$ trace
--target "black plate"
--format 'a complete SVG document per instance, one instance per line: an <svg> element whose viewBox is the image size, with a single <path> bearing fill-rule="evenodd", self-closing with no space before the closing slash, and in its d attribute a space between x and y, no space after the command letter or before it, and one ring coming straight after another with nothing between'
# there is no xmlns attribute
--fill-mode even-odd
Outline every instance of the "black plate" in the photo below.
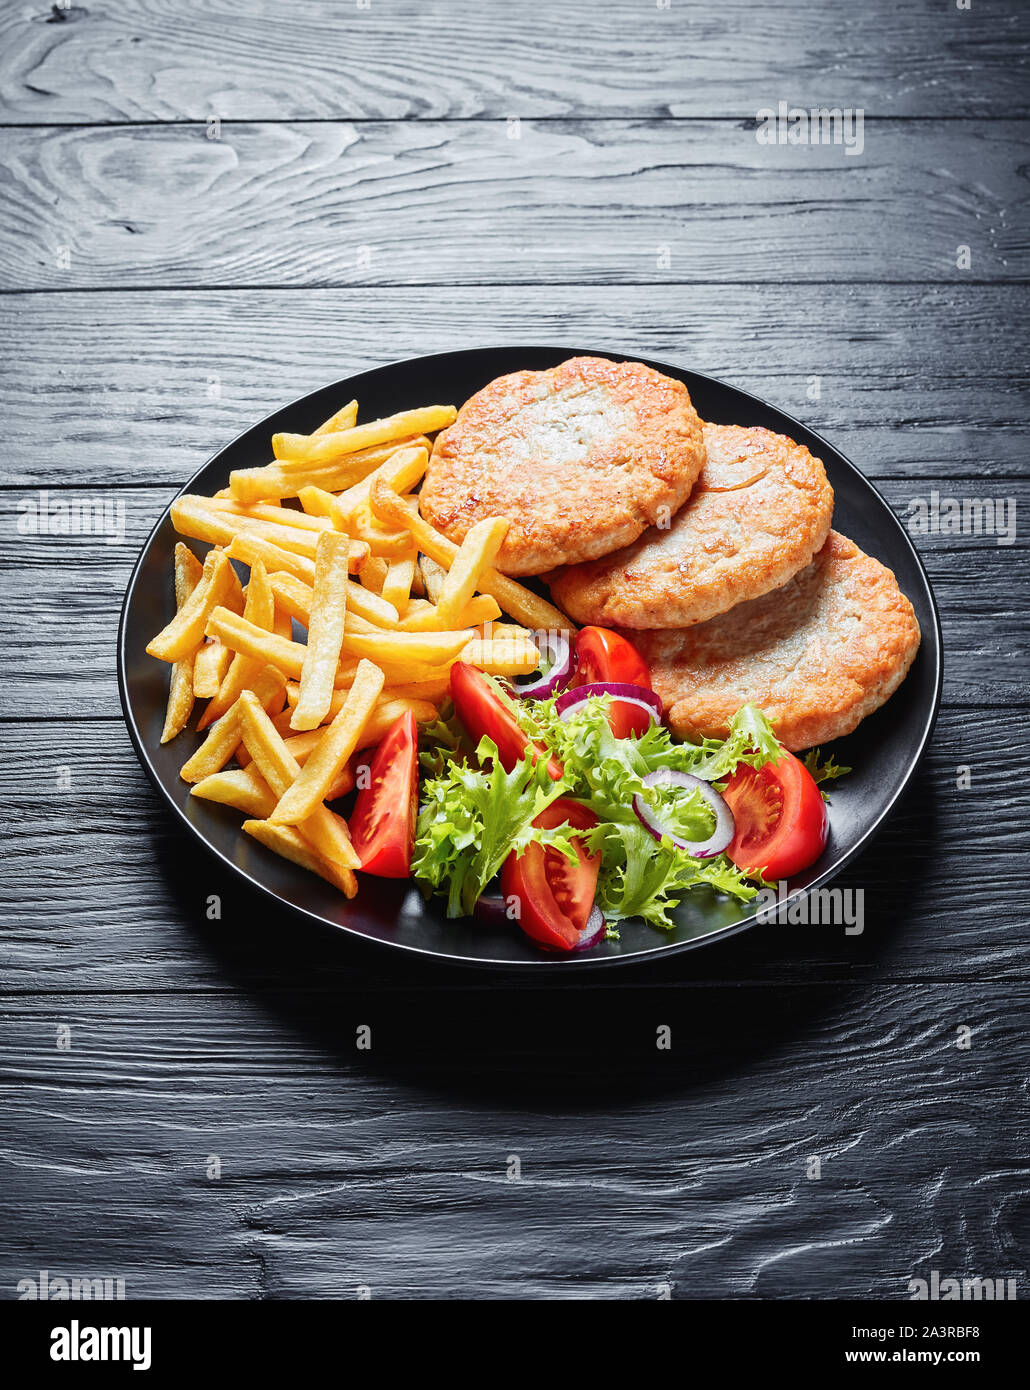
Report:
<svg viewBox="0 0 1030 1390"><path fill-rule="evenodd" d="M191 730L162 748L159 741L167 695L168 667L144 654L146 643L173 615L171 565L175 534L166 513L145 544L127 587L119 635L119 684L127 725L141 762L156 787L199 840L237 872L276 899L284 914L299 913L393 948L475 964L573 970L592 965L650 959L717 941L756 922L755 909L698 889L689 894L678 912L676 930L666 934L639 922L622 923L620 940L573 957L543 954L516 930L447 920L435 902L427 905L412 886L364 877L358 899L348 902L326 883L272 854L239 831L241 817L230 809L191 797L178 769L200 740ZM685 383L703 420L765 427L797 439L823 460L836 496L834 526L892 569L913 605L922 630L922 647L906 680L888 704L833 748L836 758L855 770L833 791L830 840L819 862L790 884L792 893L824 885L864 847L892 810L912 776L931 735L941 692L941 633L935 602L923 565L891 508L858 469L821 437L759 398L703 375L651 360L649 365ZM573 355L601 355L623 361L625 355L601 349L551 346L473 349L418 358L374 369L321 389L273 413L217 453L187 484L183 492L211 493L226 484L230 470L267 463L273 431L311 431L346 399L357 397L364 420L439 401L460 404L497 375L517 370L549 368Z"/></svg>

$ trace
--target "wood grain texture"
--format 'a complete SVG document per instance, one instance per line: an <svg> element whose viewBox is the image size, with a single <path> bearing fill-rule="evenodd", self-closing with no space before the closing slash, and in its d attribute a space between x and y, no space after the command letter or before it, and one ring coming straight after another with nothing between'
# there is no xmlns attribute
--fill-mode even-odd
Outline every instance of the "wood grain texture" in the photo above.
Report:
<svg viewBox="0 0 1030 1390"><path fill-rule="evenodd" d="M221 868L173 819L146 780L120 722L71 719L58 724L0 725L0 763L6 770L8 817L1 963L4 989L22 991L292 988L318 990L358 982L375 992L428 978L416 964L383 956L337 936L285 921L276 906ZM791 983L798 980L1030 980L1030 955L1022 881L1030 842L1023 789L1030 778L1030 753L1012 741L1011 711L945 710L925 765L897 815L839 883L864 892L865 930L859 936L816 926L767 927L657 967L620 973L627 980ZM432 985L506 995L495 975L433 968ZM222 920L205 919L209 894L222 899ZM592 976L582 987L611 989L615 976ZM968 766L972 785L960 791L956 774ZM103 863L103 893L97 892L96 863Z"/></svg>
<svg viewBox="0 0 1030 1390"><path fill-rule="evenodd" d="M753 93L773 105L780 97L803 106L865 104L871 113L942 115L1028 110L1018 64L1030 41L1025 9L1011 0L979 0L967 13L933 0L867 0L856 8L825 0L778 0L774 6L757 6L750 0L724 0L717 6L675 3L661 10L650 0L564 0L557 6L488 6L473 0L451 0L428 7L413 0L376 0L363 10L351 0L251 0L243 7L218 0L85 0L67 10L8 6L0 23L0 96L8 120L22 122L236 119L610 115L749 115Z"/></svg>
<svg viewBox="0 0 1030 1390"><path fill-rule="evenodd" d="M8 1202L0 1289L39 1272L124 1277L128 1296L354 1297L362 1284L377 1298L654 1298L665 1281L675 1297L908 1298L908 1279L929 1273L1022 1278L1030 1188L1025 1110L1009 1104L1012 1053L1022 1048L1027 986L805 986L688 988L675 992L623 988L616 1009L606 992L533 993L531 1030L524 995L445 996L431 1020L401 992L375 999L345 988L315 999L284 996L89 998L61 995L3 1003L3 1096L9 1130L0 1150ZM656 1028L672 1028L672 1050L655 1051ZM355 1049L356 1027L371 1027L372 1051ZM70 1027L70 1050L56 1049L57 1024ZM959 1026L973 1029L969 1051L956 1048ZM221 1179L206 1177L211 1155L221 1160ZM821 1158L821 1178L806 1177L812 1157ZM522 1164L518 1182L507 1179L512 1156Z"/></svg>
<svg viewBox="0 0 1030 1390"><path fill-rule="evenodd" d="M814 285L804 287L699 285L587 287L452 288L444 294L407 289L70 294L0 296L0 332L17 370L0 374L0 407L5 429L0 484L39 486L154 483L176 489L218 448L273 409L336 378L413 355L507 342L584 344L666 359L716 376L770 401L826 435L874 479L1027 475L1023 366L998 323L1030 317L1030 289L1004 286ZM818 378L818 399L809 399L813 376Z"/></svg>
<svg viewBox="0 0 1030 1390"><path fill-rule="evenodd" d="M40 489L0 491L0 562L4 567L8 643L3 652L4 681L0 685L0 718L90 714L110 716L120 713L115 676L117 628L123 596L137 553L175 493L162 488L122 488L93 493L84 489L62 494ZM1024 701L1030 694L1024 653L1030 633L1030 576L1026 566L1027 537L1018 533L1013 545L999 545L995 536L932 535L916 538L935 589L945 634L945 699L951 704ZM124 536L112 543L106 534L18 534L25 506L40 507L40 491L47 491L47 509L66 499L115 508L103 515L115 531L124 520ZM962 497L1015 497L1017 511L1030 505L1030 483L1008 479L985 488L983 478L951 479L947 491ZM914 496L928 496L933 483L886 479L879 487L903 521Z"/></svg>
<svg viewBox="0 0 1030 1390"><path fill-rule="evenodd" d="M507 122L322 123L229 125L212 141L202 125L7 130L0 167L6 193L0 208L0 289L33 289L511 283L617 283L907 281L956 284L967 278L1017 281L1030 273L1026 181L1021 175L1030 123L969 120L965 122L884 122L868 129L863 156L850 158L842 146L760 145L749 122L522 122L514 140ZM957 269L958 247L970 247L970 269Z"/></svg>

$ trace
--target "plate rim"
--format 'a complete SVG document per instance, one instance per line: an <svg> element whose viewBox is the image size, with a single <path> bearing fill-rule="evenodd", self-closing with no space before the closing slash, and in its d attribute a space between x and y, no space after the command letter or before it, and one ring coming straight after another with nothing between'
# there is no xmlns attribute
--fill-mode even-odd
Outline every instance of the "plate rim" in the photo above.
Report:
<svg viewBox="0 0 1030 1390"><path fill-rule="evenodd" d="M565 352L570 356L607 356L613 360L638 362L664 373L684 373L745 398L762 410L771 411L833 452L882 503L915 564L928 600L934 635L933 703L918 743L884 807L865 833L816 879L786 897L778 910L803 899L840 875L875 839L909 787L933 736L943 698L943 633L936 595L921 556L887 499L857 465L824 435L767 400L708 373L613 348L571 349L561 343L481 345L417 355L371 366L306 392L267 413L212 452L166 504L139 549L124 591L117 633L117 680L122 713L136 756L157 793L192 837L242 880L274 901L283 910L375 948L448 965L509 972L538 971L541 967L575 972L666 961L671 957L723 942L758 925L758 911L706 934L680 942L656 942L655 947L629 954L593 957L585 953L560 956L541 951L538 958L514 960L447 953L370 934L340 922L331 921L314 910L289 902L229 857L203 834L166 789L152 762L129 699L125 633L128 614L143 563L175 500L187 493L215 461L248 434L326 390L344 390L356 377L377 371L406 368L444 358L502 352L513 353Z"/></svg>

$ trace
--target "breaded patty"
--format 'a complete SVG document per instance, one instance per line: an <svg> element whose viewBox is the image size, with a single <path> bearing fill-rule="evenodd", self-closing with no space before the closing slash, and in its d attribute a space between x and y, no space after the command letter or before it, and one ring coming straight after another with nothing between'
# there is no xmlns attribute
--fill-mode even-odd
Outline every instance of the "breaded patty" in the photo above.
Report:
<svg viewBox="0 0 1030 1390"><path fill-rule="evenodd" d="M678 628L701 622L783 585L809 563L828 537L834 497L821 461L791 439L764 429L708 424L703 426L707 459L693 492L667 528L652 527L630 546L604 558L559 571L549 578L555 600L577 622L633 628Z"/></svg>
<svg viewBox="0 0 1030 1390"><path fill-rule="evenodd" d="M437 436L420 496L421 515L457 543L477 520L495 516L509 517L511 524L496 566L511 575L530 575L604 555L630 543L661 516L673 514L687 498L704 462L702 427L685 386L641 364L581 356L547 371L523 371L497 378L465 403L454 424Z"/></svg>
<svg viewBox="0 0 1030 1390"><path fill-rule="evenodd" d="M726 737L733 714L745 703L753 703L768 715L785 747L793 751L828 742L852 732L863 718L882 705L901 684L917 652L921 636L911 603L900 591L892 572L833 530L814 561L783 587L702 624L678 631L633 631L628 635L651 666L652 685L663 701L669 726L682 738Z"/></svg>

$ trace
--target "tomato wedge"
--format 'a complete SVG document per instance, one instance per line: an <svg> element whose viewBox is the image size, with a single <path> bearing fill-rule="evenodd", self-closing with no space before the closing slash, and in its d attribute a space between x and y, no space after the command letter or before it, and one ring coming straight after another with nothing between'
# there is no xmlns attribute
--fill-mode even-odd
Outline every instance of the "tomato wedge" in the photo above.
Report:
<svg viewBox="0 0 1030 1390"><path fill-rule="evenodd" d="M418 740L416 720L410 709L397 719L378 746L369 767L368 784L359 790L349 824L352 840L364 871L384 878L403 878L409 875L415 836L418 800Z"/></svg>
<svg viewBox="0 0 1030 1390"><path fill-rule="evenodd" d="M521 929L538 943L560 951L572 951L577 944L593 907L601 854L588 854L581 841L576 839L578 862L574 865L558 850L533 842L519 858L513 851L501 868L501 886L505 902L517 901ZM597 824L597 817L582 803L559 797L532 822L536 828L553 828L566 822L575 829L590 830Z"/></svg>
<svg viewBox="0 0 1030 1390"><path fill-rule="evenodd" d="M475 744L483 737L489 737L497 746L499 759L505 770L510 772L525 755L531 741L519 725L512 713L499 698L481 671L467 663L458 661L451 666L450 692L459 718ZM559 780L563 774L563 767L555 758L548 758L548 770L553 780ZM533 745L540 756L547 756L546 749Z"/></svg>
<svg viewBox="0 0 1030 1390"><path fill-rule="evenodd" d="M645 660L629 641L616 632L599 627L587 626L580 630L576 638L575 648L577 664L573 686L601 683L635 684L651 689L650 671Z"/></svg>
<svg viewBox="0 0 1030 1390"><path fill-rule="evenodd" d="M745 765L738 768L728 783L723 795L734 815L736 833L725 853L745 873L760 873L772 880L787 879L812 864L824 850L828 833L828 820L825 804L812 776L800 761L785 751L778 761L767 763L757 770Z"/></svg>
<svg viewBox="0 0 1030 1390"><path fill-rule="evenodd" d="M613 631L599 627L587 626L578 633L575 646L576 669L571 688L589 684L629 684L651 689L650 671L646 662L630 641ZM624 701L612 700L608 721L616 738L641 737L650 726L650 718L640 708Z"/></svg>

